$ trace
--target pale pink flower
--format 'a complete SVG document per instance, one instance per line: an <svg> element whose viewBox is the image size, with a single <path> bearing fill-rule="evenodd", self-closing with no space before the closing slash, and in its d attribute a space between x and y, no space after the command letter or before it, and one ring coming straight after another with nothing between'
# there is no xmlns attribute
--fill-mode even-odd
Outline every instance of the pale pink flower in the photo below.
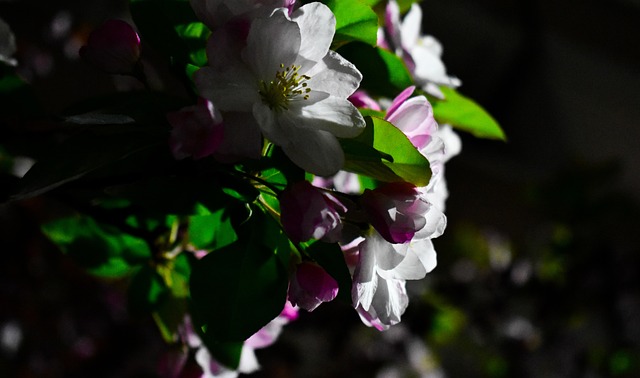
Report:
<svg viewBox="0 0 640 378"><path fill-rule="evenodd" d="M413 4L403 20L400 19L400 11L396 0L390 0L387 5L385 16L385 27L382 34L386 45L400 57L404 60L416 83L428 93L436 97L445 98L438 87L442 85L456 88L462 84L458 78L447 75L445 66L441 59L442 51L442 45L432 36L421 36L422 16L422 10L418 4Z"/></svg>
<svg viewBox="0 0 640 378"><path fill-rule="evenodd" d="M410 86L402 92L394 99L384 119L393 124L405 134L416 148L420 150L426 146L430 142L437 131L438 125L434 118L432 106L424 96L418 96L410 98L416 87Z"/></svg>

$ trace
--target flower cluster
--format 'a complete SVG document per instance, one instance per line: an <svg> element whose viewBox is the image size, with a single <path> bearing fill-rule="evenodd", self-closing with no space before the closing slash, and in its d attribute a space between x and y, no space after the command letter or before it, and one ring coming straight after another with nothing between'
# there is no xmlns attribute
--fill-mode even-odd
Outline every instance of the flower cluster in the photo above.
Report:
<svg viewBox="0 0 640 378"><path fill-rule="evenodd" d="M108 21L92 33L80 51L81 58L105 72L139 79L146 91L120 97L95 110L82 105L83 113L64 117L66 123L79 123L89 132L64 139L73 158L56 165L55 160L38 162L26 175L17 198L38 195L54 189L63 191L79 181L82 194L78 208L96 210L43 225L44 233L70 255L83 255L74 249L94 243L107 245L105 264L87 267L95 274L110 276L132 275L132 302L152 313L166 341L180 346L180 356L170 356L162 363L164 376L178 376L190 357L206 377L233 377L259 368L253 350L273 344L284 324L295 319L298 309L313 311L325 302L339 300L353 307L365 324L382 331L400 322L409 302L406 281L423 279L437 264L433 241L446 230L445 203L448 195L445 178L445 163L461 151L460 138L445 121L473 132L487 126L468 124L468 119L492 119L483 113L481 117L455 117L458 104L467 112L483 110L453 90L461 81L446 74L439 43L432 37L420 35L421 9L414 3L403 16L395 0L382 1L374 7L358 0L299 5L295 0L191 0L187 2L170 2L160 10L150 9L147 2L130 3L135 27L122 20ZM174 70L171 85L183 84L182 96L157 92L172 87L146 75L154 70L145 57L144 43L153 44ZM163 22L163 33L154 33ZM96 151L109 151L106 157Z"/></svg>

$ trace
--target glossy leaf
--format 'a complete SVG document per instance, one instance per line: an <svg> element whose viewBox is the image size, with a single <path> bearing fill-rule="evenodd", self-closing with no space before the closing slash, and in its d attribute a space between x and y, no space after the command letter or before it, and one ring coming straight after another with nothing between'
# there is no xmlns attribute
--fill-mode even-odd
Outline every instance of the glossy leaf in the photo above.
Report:
<svg viewBox="0 0 640 378"><path fill-rule="evenodd" d="M237 236L233 227L230 217L225 209L220 209L208 215L195 216L189 217L189 240L196 248L205 250L217 250L237 241Z"/></svg>
<svg viewBox="0 0 640 378"><path fill-rule="evenodd" d="M375 179L386 182L399 181L408 181L417 186L426 186L431 176L429 161L419 152L402 132L390 123L379 118L371 117L365 117L367 125L363 133L356 138L340 140L346 158L344 170L368 176Z"/></svg>
<svg viewBox="0 0 640 378"><path fill-rule="evenodd" d="M249 337L277 316L284 307L288 283L288 264L290 249L290 244L277 223L269 216L255 209L251 218L237 229L238 239L235 243L210 253L195 263L190 282L191 296L199 322L198 326L203 330L209 343L218 342L241 342Z"/></svg>
<svg viewBox="0 0 640 378"><path fill-rule="evenodd" d="M138 264L144 263L152 256L148 244L143 240L121 232L116 228L98 223L89 216L79 215L63 218L44 224L41 228L44 234L65 253L90 272L98 276L113 277L118 277L126 275Z"/></svg>
<svg viewBox="0 0 640 378"><path fill-rule="evenodd" d="M468 132L479 138L506 140L505 134L495 119L485 110L479 105L472 100L460 94L454 89L441 86L441 90L445 96L445 100L430 98L436 120L440 123L447 123L460 130Z"/></svg>

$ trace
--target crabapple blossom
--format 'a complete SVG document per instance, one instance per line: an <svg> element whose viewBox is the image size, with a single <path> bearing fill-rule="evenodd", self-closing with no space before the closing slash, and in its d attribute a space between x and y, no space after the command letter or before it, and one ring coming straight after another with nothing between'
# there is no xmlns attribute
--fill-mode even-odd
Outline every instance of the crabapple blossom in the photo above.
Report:
<svg viewBox="0 0 640 378"><path fill-rule="evenodd" d="M357 136L365 127L364 118L347 99L358 87L362 77L356 67L329 49L335 30L335 18L329 8L320 3L310 3L299 8L289 16L286 8L278 8L268 17L259 17L253 20L246 41L246 46L239 50L234 43L230 43L228 30L212 34L206 50L211 63L194 73L194 80L201 94L216 104L226 118L225 112L249 112L253 118L248 127L258 128L264 137L282 148L285 154L296 164L311 173L327 177L335 173L344 165L344 154L336 137L348 138Z"/></svg>
<svg viewBox="0 0 640 378"><path fill-rule="evenodd" d="M176 112L168 113L166 117L173 128L170 137L169 143L171 151L176 159L183 159L191 155L194 159L200 159L210 155L216 151L221 144L224 134L224 127L222 121L222 117L217 109L215 109L212 103L207 100L200 98L196 105L184 108Z"/></svg>
<svg viewBox="0 0 640 378"><path fill-rule="evenodd" d="M422 11L419 5L413 3L409 11L401 22L399 6L395 0L390 0L387 5L385 15L385 28L379 32L379 43L389 48L404 60L415 81L419 85L428 93L439 98L445 98L438 86L442 86L457 87L461 84L460 79L447 75L445 66L441 59L442 51L442 45L432 36L424 36L420 34L422 22Z"/></svg>
<svg viewBox="0 0 640 378"><path fill-rule="evenodd" d="M79 53L82 58L93 65L109 73L116 74L130 74L134 73L140 57L140 39L133 27L126 22L121 20L113 19L107 21L91 33L86 44L80 48Z"/></svg>
<svg viewBox="0 0 640 378"><path fill-rule="evenodd" d="M388 242L375 230L370 230L363 242L359 244L359 257L353 274L352 297L353 304L364 323L380 330L388 329L392 325L399 323L408 303L408 298L405 286L406 280L417 280L421 279L436 266L436 255L431 239L440 235L446 224L446 219L443 214L439 219L431 219L431 225L425 226L431 233L420 239L415 238L412 242L400 244L393 244Z"/></svg>
<svg viewBox="0 0 640 378"><path fill-rule="evenodd" d="M308 311L312 311L318 307L321 303L332 301L336 296L338 292L338 285L334 278L329 275L322 267L315 263L309 262L303 262L297 265L296 270L291 279L288 296L290 302L294 305L298 305L299 307Z"/></svg>
<svg viewBox="0 0 640 378"><path fill-rule="evenodd" d="M285 232L293 242L303 242L313 238L333 242L338 240L342 227L340 215L345 213L346 209L336 198L305 181L301 181L291 185L280 194L281 221Z"/></svg>

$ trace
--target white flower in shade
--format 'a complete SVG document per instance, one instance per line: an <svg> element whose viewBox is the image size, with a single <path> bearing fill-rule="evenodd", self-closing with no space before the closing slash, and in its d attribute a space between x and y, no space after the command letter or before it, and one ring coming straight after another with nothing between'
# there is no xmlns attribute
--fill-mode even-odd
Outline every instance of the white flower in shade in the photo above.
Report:
<svg viewBox="0 0 640 378"><path fill-rule="evenodd" d="M429 224L424 228L423 238L416 237L412 242L401 244L394 244L387 242L376 230L371 230L359 247L359 258L353 275L352 298L353 304L364 323L380 330L388 329L392 325L399 323L408 303L408 298L405 286L406 280L419 280L436 267L436 254L430 238L438 237L443 231L447 221L441 213L442 217L438 219L431 219Z"/></svg>
<svg viewBox="0 0 640 378"><path fill-rule="evenodd" d="M365 127L365 121L356 108L346 99L358 88L362 76L355 66L329 49L335 30L335 18L329 8L320 3L310 3L299 8L289 16L287 8L278 8L269 17L257 18L252 22L246 41L246 46L240 50L235 47L228 31L213 34L208 44L209 65L195 72L194 79L202 96L212 101L223 112L248 112L252 114L255 125L268 140L281 147L287 156L300 167L314 174L326 176L336 173L344 164L344 154L336 137L349 138L357 136Z"/></svg>
<svg viewBox="0 0 640 378"><path fill-rule="evenodd" d="M458 78L447 75L445 66L441 59L442 53L442 45L432 36L421 36L422 11L419 5L413 3L410 9L401 22L399 6L395 0L390 0L387 6L385 17L385 28L382 34L387 39L381 44L386 45L404 60L412 74L415 82L419 85L428 93L439 98L445 98L438 86L442 86L457 87L462 84Z"/></svg>

